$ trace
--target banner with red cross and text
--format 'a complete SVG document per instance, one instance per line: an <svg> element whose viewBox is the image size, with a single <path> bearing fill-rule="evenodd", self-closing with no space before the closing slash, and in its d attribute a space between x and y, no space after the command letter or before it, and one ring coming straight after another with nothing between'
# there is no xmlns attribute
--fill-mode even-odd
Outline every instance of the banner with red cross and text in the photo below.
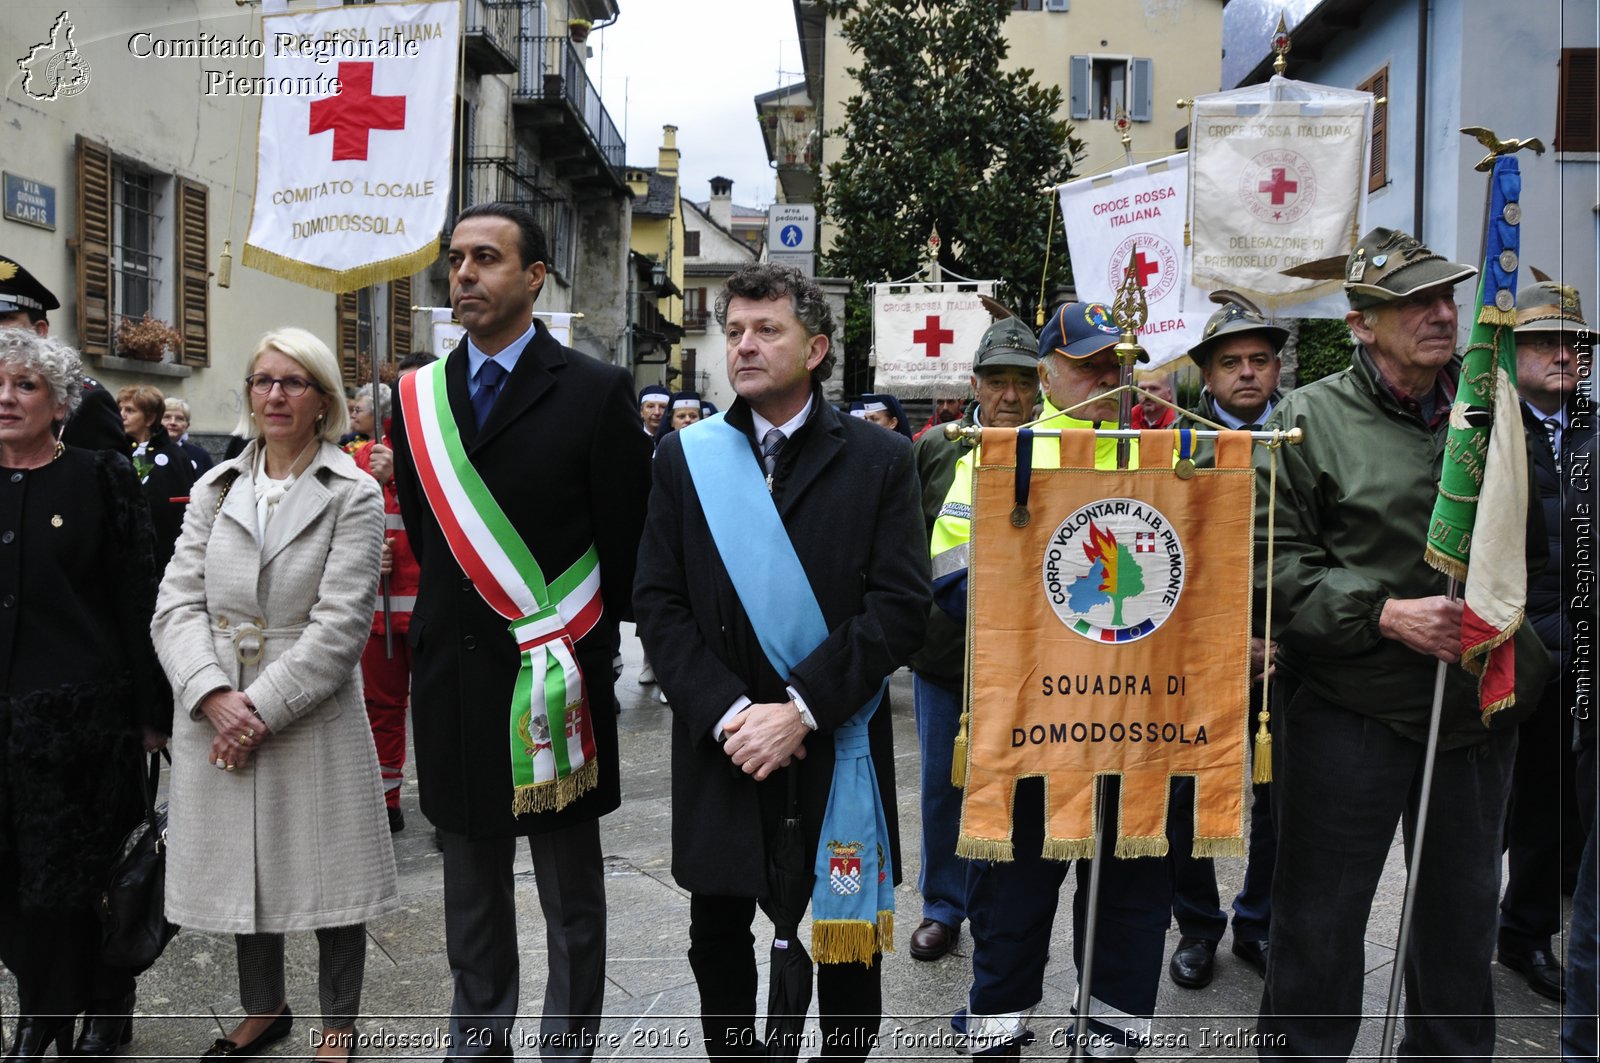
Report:
<svg viewBox="0 0 1600 1063"><path fill-rule="evenodd" d="M1284 276L1283 269L1350 253L1364 228L1373 93L1274 77L1266 84L1199 96L1193 100L1190 136L1192 277L1197 288L1226 288L1244 292L1274 316L1294 307L1293 316L1342 318L1348 307L1341 290L1341 279L1315 280Z"/></svg>
<svg viewBox="0 0 1600 1063"><path fill-rule="evenodd" d="M1138 267L1150 314L1139 332L1139 343L1150 356L1150 370L1182 358L1199 339L1208 316L1206 292L1189 292L1183 241L1188 197L1188 176L1184 154L1126 167L1096 177L1069 182L1058 189L1079 300L1112 303L1131 258Z"/></svg>
<svg viewBox="0 0 1600 1063"><path fill-rule="evenodd" d="M460 40L457 0L413 3L379 3L263 17L264 88L259 122L256 181L251 222L242 260L245 265L316 288L341 292L410 275L435 261L450 199L454 108Z"/></svg>
<svg viewBox="0 0 1600 1063"><path fill-rule="evenodd" d="M949 283L880 284L873 286L873 337L875 357L875 389L905 398L966 397L974 358L981 337L994 320L979 298L994 295L994 281Z"/></svg>

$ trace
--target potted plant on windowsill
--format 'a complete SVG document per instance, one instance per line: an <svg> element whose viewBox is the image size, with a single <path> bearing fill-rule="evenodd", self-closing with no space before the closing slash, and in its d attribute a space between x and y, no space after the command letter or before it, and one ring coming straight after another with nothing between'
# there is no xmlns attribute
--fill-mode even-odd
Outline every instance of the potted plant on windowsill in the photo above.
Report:
<svg viewBox="0 0 1600 1063"><path fill-rule="evenodd" d="M592 28L592 22L587 19L577 18L568 20L568 31L570 40L575 44L582 44L586 42Z"/></svg>
<svg viewBox="0 0 1600 1063"><path fill-rule="evenodd" d="M152 362L161 362L167 352L180 349L182 340L177 330L163 320L152 318L147 312L141 320L124 319L116 331L116 351L121 356L137 360Z"/></svg>

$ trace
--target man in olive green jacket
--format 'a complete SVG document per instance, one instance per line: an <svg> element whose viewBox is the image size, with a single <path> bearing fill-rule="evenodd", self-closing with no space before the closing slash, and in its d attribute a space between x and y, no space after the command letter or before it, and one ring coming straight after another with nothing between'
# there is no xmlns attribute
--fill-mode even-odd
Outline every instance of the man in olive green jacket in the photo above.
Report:
<svg viewBox="0 0 1600 1063"><path fill-rule="evenodd" d="M1345 1058L1354 1043L1361 1016L1366 922L1398 822L1408 841L1414 828L1437 661L1449 661L1427 836L1406 964L1406 1013L1400 1054L1454 1059L1491 1057L1495 1048L1491 967L1496 932L1502 820L1515 747L1514 711L1502 711L1489 729L1479 719L1476 680L1459 667L1462 604L1446 596L1446 579L1422 559L1455 389L1457 325L1454 285L1478 271L1443 259L1404 233L1380 228L1366 235L1347 265L1348 324L1358 344L1351 368L1290 393L1270 416L1267 427L1304 428L1305 443L1279 450L1272 629L1279 669L1299 685L1291 703L1273 718L1274 800L1279 846L1272 896L1272 948L1258 1026L1261 1058ZM1547 660L1535 636L1516 645L1519 690ZM1267 460L1260 454L1257 531L1267 528Z"/></svg>

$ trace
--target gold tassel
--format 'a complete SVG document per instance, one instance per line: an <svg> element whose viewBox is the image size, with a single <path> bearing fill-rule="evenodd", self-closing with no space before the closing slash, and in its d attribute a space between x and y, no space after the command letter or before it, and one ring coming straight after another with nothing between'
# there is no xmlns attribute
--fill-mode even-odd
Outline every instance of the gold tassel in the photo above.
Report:
<svg viewBox="0 0 1600 1063"><path fill-rule="evenodd" d="M968 756L970 711L964 711L960 717L958 733L954 741L951 771L951 781L953 788L964 789L967 778L967 760Z"/></svg>
<svg viewBox="0 0 1600 1063"><path fill-rule="evenodd" d="M878 913L878 951L886 953L895 951L894 934L894 910L889 910L883 910Z"/></svg>
<svg viewBox="0 0 1600 1063"><path fill-rule="evenodd" d="M1232 857L1247 855L1243 838L1215 838L1197 837L1192 841L1191 854L1194 858L1211 857Z"/></svg>
<svg viewBox="0 0 1600 1063"><path fill-rule="evenodd" d="M1500 326L1513 327L1517 324L1516 310L1501 310L1498 306L1486 305L1481 307L1477 316L1477 323Z"/></svg>
<svg viewBox="0 0 1600 1063"><path fill-rule="evenodd" d="M956 854L968 859L996 862L1009 862L1015 860L1013 843L1008 839L990 839L973 837L963 834L957 837Z"/></svg>
<svg viewBox="0 0 1600 1063"><path fill-rule="evenodd" d="M513 799L513 816L519 816L534 813L558 811L598 785L598 761L590 760L575 771L557 780L515 787Z"/></svg>
<svg viewBox="0 0 1600 1063"><path fill-rule="evenodd" d="M1147 836L1118 837L1113 850L1115 857L1124 859L1140 857L1163 857L1169 853L1169 843L1165 835Z"/></svg>
<svg viewBox="0 0 1600 1063"><path fill-rule="evenodd" d="M1252 774L1252 783L1259 785L1272 783L1272 768L1271 764L1272 740L1268 726L1271 713L1264 707L1258 714L1258 728L1255 739Z"/></svg>

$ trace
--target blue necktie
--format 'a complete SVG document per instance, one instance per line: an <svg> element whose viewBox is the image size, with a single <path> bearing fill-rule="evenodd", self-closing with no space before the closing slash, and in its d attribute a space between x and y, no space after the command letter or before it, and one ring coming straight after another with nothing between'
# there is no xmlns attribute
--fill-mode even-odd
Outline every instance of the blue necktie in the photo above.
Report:
<svg viewBox="0 0 1600 1063"><path fill-rule="evenodd" d="M477 375L478 388L471 398L477 422L477 426L480 430L486 424L495 401L501 384L506 374L504 367L494 360L489 358L480 368Z"/></svg>

